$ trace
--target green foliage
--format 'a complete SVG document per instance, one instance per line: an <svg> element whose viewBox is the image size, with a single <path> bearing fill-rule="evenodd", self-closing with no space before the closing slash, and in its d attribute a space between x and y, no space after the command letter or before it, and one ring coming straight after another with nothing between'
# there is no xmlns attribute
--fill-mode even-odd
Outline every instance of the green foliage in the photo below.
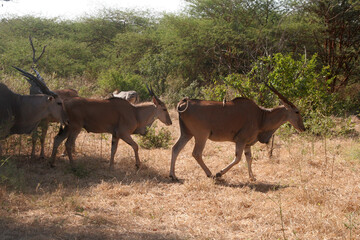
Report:
<svg viewBox="0 0 360 240"><path fill-rule="evenodd" d="M357 75L360 50L360 39L359 35L360 27L360 22L358 21L360 13L359 5L359 1L347 0L340 1L336 0L319 0L317 1L305 1L304 6L307 11L308 15L312 17L315 21L321 25L320 31L314 31L313 33L314 43L319 54L319 59L322 63L330 66L330 73L333 81L328 82L332 93L338 90L339 86L346 86L349 82L349 77L352 75L356 76Z"/></svg>
<svg viewBox="0 0 360 240"><path fill-rule="evenodd" d="M149 98L149 94L146 88L145 83L145 79L139 75L133 74L127 74L115 69L111 69L99 75L98 85L101 89L103 93L110 93L117 89L117 90L124 91L134 90L137 91L141 99L145 99Z"/></svg>
<svg viewBox="0 0 360 240"><path fill-rule="evenodd" d="M328 84L332 79L328 79L329 73L329 67L318 68L317 56L313 55L311 59L307 59L306 55L300 56L297 61L291 54L285 56L279 53L272 57L262 58L255 64L249 75L251 79L261 82L269 82L282 94L295 104L301 111L305 125L311 133L316 134L327 135L329 131L334 124L329 116L333 111L333 96L329 93ZM275 101L272 99L266 99L266 101Z"/></svg>
<svg viewBox="0 0 360 240"><path fill-rule="evenodd" d="M202 94L203 94L205 99L207 100L222 101L227 94L227 91L230 89L224 84L219 84L218 81L215 80L213 86L206 86L202 88Z"/></svg>
<svg viewBox="0 0 360 240"><path fill-rule="evenodd" d="M160 129L156 129L156 125L151 126L153 127L148 128L146 135L142 136L140 136L139 143L140 146L146 149L163 148L168 148L170 144L171 138L172 140L171 132L168 130L162 127Z"/></svg>
<svg viewBox="0 0 360 240"><path fill-rule="evenodd" d="M167 102L174 106L176 106L178 102L182 99L186 97L191 98L201 98L202 96L201 90L197 81L192 82L191 84L186 87L180 86L183 84L182 83L181 79L177 79L173 81L173 85L169 86L168 88L168 92L166 96Z"/></svg>
<svg viewBox="0 0 360 240"><path fill-rule="evenodd" d="M87 47L85 43L78 43L73 40L61 39L53 39L46 44L48 44L46 52L41 62L41 68L46 70L46 72L51 73L57 73L57 75L61 77L72 76L80 76L87 70L87 66L91 59L92 59L92 55L90 51Z"/></svg>
<svg viewBox="0 0 360 240"><path fill-rule="evenodd" d="M340 90L340 91L335 94L333 94L336 99L336 101L334 105L335 112L341 116L345 116L349 114L354 115L359 115L360 113L360 83L354 83Z"/></svg>

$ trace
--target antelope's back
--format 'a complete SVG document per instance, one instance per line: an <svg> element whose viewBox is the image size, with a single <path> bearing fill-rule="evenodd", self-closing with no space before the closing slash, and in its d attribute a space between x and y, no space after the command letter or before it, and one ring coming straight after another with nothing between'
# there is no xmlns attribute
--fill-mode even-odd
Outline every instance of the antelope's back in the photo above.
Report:
<svg viewBox="0 0 360 240"><path fill-rule="evenodd" d="M251 100L246 98L238 98L227 102L210 101L189 99L180 101L178 105L179 119L187 130L191 132L194 135L201 132L206 132L211 135L214 140L230 140L240 130L244 128L252 128L257 127L261 112L260 108Z"/></svg>
<svg viewBox="0 0 360 240"><path fill-rule="evenodd" d="M116 98L104 99L92 99L77 97L64 101L66 110L69 116L70 120L70 124L77 125L83 127L88 131L97 133L106 132L113 133L114 129L120 126L129 127L136 122L136 116L134 112L134 107L127 101L123 99Z"/></svg>
<svg viewBox="0 0 360 240"><path fill-rule="evenodd" d="M66 100L71 98L78 97L78 92L76 90L72 89L60 89L58 90L53 91L60 96L59 97L63 100Z"/></svg>

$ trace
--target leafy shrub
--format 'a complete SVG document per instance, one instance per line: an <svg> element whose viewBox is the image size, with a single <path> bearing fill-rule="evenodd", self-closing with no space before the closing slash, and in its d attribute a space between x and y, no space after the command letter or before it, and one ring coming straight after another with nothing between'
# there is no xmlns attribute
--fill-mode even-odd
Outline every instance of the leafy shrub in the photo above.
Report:
<svg viewBox="0 0 360 240"><path fill-rule="evenodd" d="M334 107L337 114L343 116L347 114L358 115L360 114L360 83L355 83L350 85L345 88L340 89L336 94L336 99L335 106Z"/></svg>
<svg viewBox="0 0 360 240"><path fill-rule="evenodd" d="M163 148L168 148L170 144L171 138L172 140L171 132L168 130L162 127L156 131L156 125L150 127L147 132L145 136L140 136L139 145L144 148L146 149Z"/></svg>
<svg viewBox="0 0 360 240"><path fill-rule="evenodd" d="M100 74L99 78L98 83L100 87L104 93L110 93L115 90L126 91L133 90L137 91L141 99L145 99L149 98L149 94L146 88L145 79L139 75L133 74L127 74L115 69L111 69L107 71Z"/></svg>
<svg viewBox="0 0 360 240"><path fill-rule="evenodd" d="M174 81L174 83L171 87L170 85L169 88L166 98L167 96L167 102L174 106L182 99L185 97L194 98L201 98L202 94L197 81L193 81L191 84L186 87L181 87L180 84L184 84L179 80L178 82Z"/></svg>

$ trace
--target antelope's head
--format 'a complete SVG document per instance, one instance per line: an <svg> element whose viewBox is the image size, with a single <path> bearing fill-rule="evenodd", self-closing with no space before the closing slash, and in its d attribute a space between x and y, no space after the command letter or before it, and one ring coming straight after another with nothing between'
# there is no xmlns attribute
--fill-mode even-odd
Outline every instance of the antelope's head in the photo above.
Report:
<svg viewBox="0 0 360 240"><path fill-rule="evenodd" d="M269 89L277 95L283 104L287 111L287 119L294 128L301 132L305 131L305 126L304 126L302 118L300 112L296 106L281 94L271 85L265 84Z"/></svg>
<svg viewBox="0 0 360 240"><path fill-rule="evenodd" d="M172 122L166 106L154 93L151 87L146 86L149 92L149 93L152 97L153 103L155 104L156 108L156 118L157 118L162 122L168 126L172 124Z"/></svg>
<svg viewBox="0 0 360 240"><path fill-rule="evenodd" d="M54 92L49 89L40 75L37 71L33 68L37 76L35 76L19 68L14 66L14 68L21 72L22 75L26 77L26 79L31 85L35 85L39 88L42 93L49 96L47 101L51 107L50 108L50 114L62 124L68 124L69 120L67 113L66 113L62 99Z"/></svg>

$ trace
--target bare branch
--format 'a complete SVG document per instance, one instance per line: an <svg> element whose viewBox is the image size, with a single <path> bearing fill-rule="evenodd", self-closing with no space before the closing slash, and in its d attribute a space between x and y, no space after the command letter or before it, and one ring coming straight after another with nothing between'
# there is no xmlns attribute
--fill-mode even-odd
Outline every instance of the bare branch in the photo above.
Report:
<svg viewBox="0 0 360 240"><path fill-rule="evenodd" d="M45 52L46 47L47 45L44 46L42 52L38 58L36 58L36 50L35 50L31 36L32 35L29 35L29 39L31 47L32 47L33 55L33 67L36 67L37 62L38 62Z"/></svg>

